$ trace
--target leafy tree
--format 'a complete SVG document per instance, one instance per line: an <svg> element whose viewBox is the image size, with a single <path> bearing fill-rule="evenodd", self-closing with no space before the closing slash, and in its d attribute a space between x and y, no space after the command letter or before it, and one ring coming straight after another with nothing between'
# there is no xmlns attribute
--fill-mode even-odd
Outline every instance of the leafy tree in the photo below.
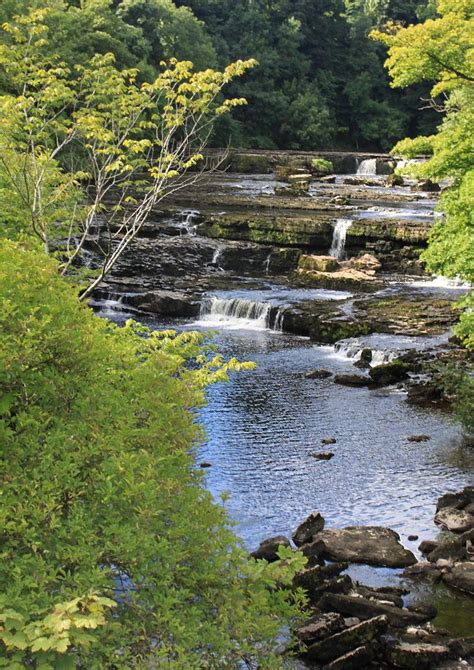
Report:
<svg viewBox="0 0 474 670"><path fill-rule="evenodd" d="M103 258L98 275L89 282L81 297L86 298L110 270L138 233L154 207L171 191L183 188L200 177L199 170L190 172L202 159L202 152L214 120L246 100L221 97L222 87L254 65L254 61L238 61L219 72L209 69L194 73L191 62L174 60L150 83L137 84L137 70L117 70L113 54L95 55L86 66L76 66L74 72L52 52L48 39L47 10L38 10L3 26L11 39L0 46L0 63L8 79L10 94L0 97L0 160L4 193L12 188L14 198L13 211L23 206L31 227L48 253L59 244L63 275L69 272L93 234L97 237L96 250L101 252ZM83 160L80 167L70 163L65 171L60 164L68 161L71 146L73 161L79 153ZM106 206L113 196L114 204Z"/></svg>
<svg viewBox="0 0 474 670"><path fill-rule="evenodd" d="M99 318L75 297L69 286L58 274L55 260L5 239L0 244L0 454L2 466L2 561L0 567L0 667L10 668L140 668L147 667L236 669L242 667L277 669L284 663L272 653L282 625L298 613L299 593L293 602L285 586L306 561L299 553L284 552L284 561L271 565L249 560L228 526L223 508L214 504L193 464L193 452L201 437L193 412L204 400L205 386L249 365L224 361L205 345L205 337L197 333L153 332L130 321L123 329Z"/></svg>
<svg viewBox="0 0 474 670"><path fill-rule="evenodd" d="M372 35L389 47L387 65L395 87L405 87L422 80L435 82L431 92L434 106L445 114L436 134L400 141L392 151L411 159L418 154L430 154L430 159L411 168L411 174L441 182L448 180L440 199L440 206L443 216L433 228L428 248L423 256L432 271L450 277L460 277L470 282L474 281L474 149L472 130L474 122L474 7L470 0L438 0L439 18L427 20L421 24L404 28L394 25L389 26L388 32L376 32ZM472 309L474 305L472 294L464 303L467 308L461 319L458 331L468 346L474 348L474 319Z"/></svg>

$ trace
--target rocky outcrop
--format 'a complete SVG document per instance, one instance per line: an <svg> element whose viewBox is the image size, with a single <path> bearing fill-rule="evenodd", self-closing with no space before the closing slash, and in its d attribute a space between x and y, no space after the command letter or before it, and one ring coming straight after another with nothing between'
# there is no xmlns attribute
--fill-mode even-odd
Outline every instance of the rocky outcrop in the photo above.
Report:
<svg viewBox="0 0 474 670"><path fill-rule="evenodd" d="M405 335L436 335L446 332L456 321L458 317L458 312L453 305L453 301L447 299L409 296L393 296L376 299L367 299L359 300L354 303L354 309L357 317L366 321L370 326L372 332L387 333Z"/></svg>
<svg viewBox="0 0 474 670"><path fill-rule="evenodd" d="M322 556L330 560L341 561L388 567L405 567L417 563L414 555L400 544L400 537L394 530L375 526L354 526L340 529L328 529L317 534L314 538L323 542L325 548Z"/></svg>

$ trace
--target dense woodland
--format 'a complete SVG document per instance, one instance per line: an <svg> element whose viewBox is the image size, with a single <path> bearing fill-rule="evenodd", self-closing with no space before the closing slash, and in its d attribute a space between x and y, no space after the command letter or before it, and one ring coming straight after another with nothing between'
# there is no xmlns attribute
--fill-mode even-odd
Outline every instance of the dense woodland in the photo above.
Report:
<svg viewBox="0 0 474 670"><path fill-rule="evenodd" d="M324 149L347 148L388 150L401 137L430 133L439 121L439 113L429 110L419 113L429 97L429 84L422 81L403 92L391 90L384 64L386 49L369 38L369 31L390 21L403 25L417 23L435 15L434 3L430 0L283 0L271 2L263 0L194 0L183 2L168 0L126 0L83 2L55 0L47 4L55 8L49 20L51 42L69 65L83 63L94 53L114 52L119 67L139 67L143 78L151 79L156 75L160 62L171 57L193 61L197 68L214 67L221 69L237 59L256 59L259 64L255 71L232 85L228 94L247 99L248 105L217 125L213 141L216 146L227 145L256 148ZM0 9L0 21L4 20L31 3L26 0L5 0Z"/></svg>
<svg viewBox="0 0 474 670"><path fill-rule="evenodd" d="M389 149L399 139L396 151L408 157L429 153L430 161L412 168L416 174L449 184L440 201L445 214L435 227L425 258L432 271L473 282L473 9L471 0L439 0L438 4L403 0L299 0L252 1L90 0L3 0L0 7L0 224L0 442L2 462L2 560L0 570L0 667L37 669L165 667L171 670L258 668L274 670L287 662L273 653L282 627L296 619L305 600L304 592L285 589L307 560L298 552L282 552L280 562L251 561L228 525L224 510L210 499L194 466L194 452L202 436L193 411L205 401L205 387L252 365L223 360L199 333L154 333L133 322L122 328L94 316L84 299L110 269L110 249L101 271L86 273L77 261L82 241L105 208L111 187L127 194L113 212L128 217L123 229L124 252L171 181L199 163L203 142L182 144L196 126L215 144L312 149L346 147ZM474 348L472 303L467 302L457 333L467 348ZM462 412L468 422L472 398L472 377L459 382L466 398ZM418 111L432 95L437 102L422 114ZM199 74L180 59L193 60ZM389 50L388 72L383 68Z"/></svg>

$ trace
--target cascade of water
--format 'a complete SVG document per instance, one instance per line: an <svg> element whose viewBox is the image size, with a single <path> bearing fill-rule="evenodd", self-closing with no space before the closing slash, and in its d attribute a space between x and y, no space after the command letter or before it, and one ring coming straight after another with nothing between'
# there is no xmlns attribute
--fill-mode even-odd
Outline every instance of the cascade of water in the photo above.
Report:
<svg viewBox="0 0 474 670"><path fill-rule="evenodd" d="M264 270L266 275L268 275L269 274L272 252L270 252L267 257L264 264Z"/></svg>
<svg viewBox="0 0 474 670"><path fill-rule="evenodd" d="M200 321L208 324L225 325L231 328L246 328L258 330L268 329L270 324L271 303L253 301L240 298L219 298L215 296L206 296L201 303L200 314Z"/></svg>
<svg viewBox="0 0 474 670"><path fill-rule="evenodd" d="M372 176L377 174L376 169L376 159L374 158L372 159L365 159L361 161L357 168L357 174L360 175L372 175Z"/></svg>
<svg viewBox="0 0 474 670"><path fill-rule="evenodd" d="M200 213L198 210L183 210L180 214L180 228L188 234L192 236L196 235L197 224L196 220Z"/></svg>
<svg viewBox="0 0 474 670"><path fill-rule="evenodd" d="M334 229L332 243L329 251L329 255L339 260L343 259L345 254L345 246L347 231L352 224L352 219L341 219L343 218L337 220Z"/></svg>
<svg viewBox="0 0 474 670"><path fill-rule="evenodd" d="M222 270L222 269L219 264L219 260L222 255L222 248L218 247L214 251L212 259L211 264L215 266L219 269Z"/></svg>
<svg viewBox="0 0 474 670"><path fill-rule="evenodd" d="M273 328L276 332L283 332L284 309L278 309L275 319L274 323Z"/></svg>
<svg viewBox="0 0 474 670"><path fill-rule="evenodd" d="M401 351L382 350L372 349L366 346L362 343L358 341L346 342L336 343L333 348L334 352L337 356L357 361L361 359L362 353L365 349L371 349L371 358L369 363L370 367L384 364L390 362L400 355Z"/></svg>

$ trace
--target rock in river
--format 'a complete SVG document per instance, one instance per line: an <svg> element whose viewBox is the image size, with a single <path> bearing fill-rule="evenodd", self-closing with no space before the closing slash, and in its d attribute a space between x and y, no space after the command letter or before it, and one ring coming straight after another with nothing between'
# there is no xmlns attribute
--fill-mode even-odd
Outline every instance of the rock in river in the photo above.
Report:
<svg viewBox="0 0 474 670"><path fill-rule="evenodd" d="M313 512L301 523L292 535L293 542L299 547L303 544L311 541L315 535L324 529L325 521L321 514L318 512Z"/></svg>
<svg viewBox="0 0 474 670"><path fill-rule="evenodd" d="M462 562L455 565L452 571L443 576L443 581L453 587L471 594L474 595L474 563L470 562Z"/></svg>
<svg viewBox="0 0 474 670"><path fill-rule="evenodd" d="M385 567L406 567L417 562L415 556L400 544L400 537L395 531L383 527L371 526L356 526L339 529L329 529L321 532L315 537L324 543L325 549L322 556L331 560L352 562Z"/></svg>
<svg viewBox="0 0 474 670"><path fill-rule="evenodd" d="M279 560L277 552L281 546L287 547L291 546L289 540L284 536L276 536L265 540L260 543L259 547L250 554L254 559L264 559L269 562L273 562Z"/></svg>
<svg viewBox="0 0 474 670"><path fill-rule="evenodd" d="M334 382L341 385L358 387L367 386L373 382L369 377L353 374L337 374L334 378Z"/></svg>

